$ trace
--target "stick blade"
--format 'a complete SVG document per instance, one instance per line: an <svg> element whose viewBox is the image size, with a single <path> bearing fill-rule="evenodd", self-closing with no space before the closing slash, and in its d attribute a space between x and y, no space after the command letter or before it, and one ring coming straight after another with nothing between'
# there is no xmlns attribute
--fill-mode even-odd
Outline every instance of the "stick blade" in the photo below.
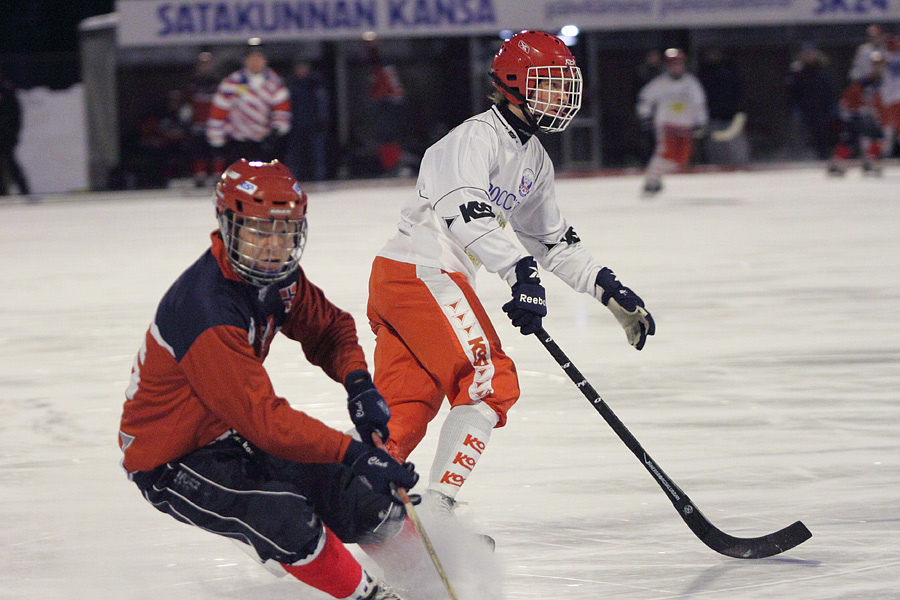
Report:
<svg viewBox="0 0 900 600"><path fill-rule="evenodd" d="M730 557L746 559L755 559L764 558L776 555L791 549L812 537L811 533L802 522L798 521L789 526L770 534L756 538L739 538L731 536L715 528L711 529L701 540L709 547L715 551Z"/></svg>

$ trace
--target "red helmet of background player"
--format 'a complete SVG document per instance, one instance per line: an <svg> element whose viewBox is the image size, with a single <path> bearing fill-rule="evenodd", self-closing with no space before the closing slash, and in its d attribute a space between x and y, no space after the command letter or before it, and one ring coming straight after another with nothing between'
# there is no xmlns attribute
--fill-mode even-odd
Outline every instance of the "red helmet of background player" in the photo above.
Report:
<svg viewBox="0 0 900 600"><path fill-rule="evenodd" d="M491 73L493 85L514 105L527 107L526 117L533 120L533 124L546 132L559 132L566 128L580 108L582 93L582 76L573 56L566 45L557 37L543 31L523 31L504 41L492 62ZM538 102L537 94L539 90L545 93L549 90L549 101Z"/></svg>
<svg viewBox="0 0 900 600"><path fill-rule="evenodd" d="M306 214L307 198L288 168L276 160L271 162L252 162L242 159L227 167L216 186L215 195L216 211L229 262L237 275L250 284L263 287L286 277L297 269L306 242L307 232Z"/></svg>
<svg viewBox="0 0 900 600"><path fill-rule="evenodd" d="M685 52L679 48L673 47L665 50L664 55L665 58L668 63L677 62L685 62L686 56Z"/></svg>
<svg viewBox="0 0 900 600"><path fill-rule="evenodd" d="M687 56L681 48L669 48L663 53L666 63L666 68L670 74L677 77L684 73L685 68L687 64Z"/></svg>

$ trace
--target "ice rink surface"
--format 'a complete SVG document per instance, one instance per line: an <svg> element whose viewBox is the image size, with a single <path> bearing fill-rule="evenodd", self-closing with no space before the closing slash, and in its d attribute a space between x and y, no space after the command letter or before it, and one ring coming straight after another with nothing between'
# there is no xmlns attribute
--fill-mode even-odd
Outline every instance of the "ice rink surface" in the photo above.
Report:
<svg viewBox="0 0 900 600"><path fill-rule="evenodd" d="M745 561L719 556L693 537L659 487L534 338L520 337L499 309L510 293L497 276L481 271L477 288L519 370L523 394L459 496L483 530L496 538L508 599L900 599L900 171L895 167L879 179L829 179L818 169L672 176L662 196L642 201L638 176L560 180L557 199L587 248L644 298L659 328L642 353L631 349L609 311L588 296L576 294L551 275L545 276L549 308L545 327L656 461L718 528L743 538L766 534L801 519L814 538L777 558ZM274 578L228 541L178 523L149 506L120 470L116 432L132 361L161 296L173 280L205 250L215 222L209 195L170 192L82 195L27 204L0 200L0 599L247 600L324 599L295 581ZM374 346L364 313L370 260L394 228L401 203L414 192L410 184L310 190L310 234L302 266L335 303L353 313L369 360ZM282 337L266 361L279 395L337 428L350 427L342 387L305 362L299 347ZM437 430L433 429L412 458L427 475Z"/></svg>

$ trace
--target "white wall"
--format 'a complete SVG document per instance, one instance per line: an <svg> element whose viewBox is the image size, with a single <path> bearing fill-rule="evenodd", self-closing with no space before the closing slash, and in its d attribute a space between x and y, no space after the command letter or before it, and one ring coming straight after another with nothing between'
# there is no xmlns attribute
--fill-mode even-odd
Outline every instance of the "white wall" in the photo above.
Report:
<svg viewBox="0 0 900 600"><path fill-rule="evenodd" d="M26 174L32 193L67 192L88 189L88 163L87 134L83 87L79 83L65 90L53 90L43 87L17 91L23 109L23 125L16 153L18 159Z"/></svg>

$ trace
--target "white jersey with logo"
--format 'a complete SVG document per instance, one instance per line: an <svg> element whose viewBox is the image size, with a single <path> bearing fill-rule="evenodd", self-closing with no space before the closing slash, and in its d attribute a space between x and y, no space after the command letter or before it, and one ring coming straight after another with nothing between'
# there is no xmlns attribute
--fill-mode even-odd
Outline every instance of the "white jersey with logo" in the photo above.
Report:
<svg viewBox="0 0 900 600"><path fill-rule="evenodd" d="M888 106L900 103L900 51L885 52L886 70L880 88L881 99L884 105Z"/></svg>
<svg viewBox="0 0 900 600"><path fill-rule="evenodd" d="M866 42L858 46L854 55L848 76L851 81L859 81L871 76L873 70L872 53L877 51L880 52L885 52L885 45L880 43Z"/></svg>
<svg viewBox="0 0 900 600"><path fill-rule="evenodd" d="M421 162L415 197L403 207L397 233L379 252L379 256L402 262L464 273L474 288L476 269L482 265L489 271L497 273L511 284L515 283L515 265L524 255L503 230L507 223L523 246L543 268L552 272L577 291L595 294L594 280L601 267L581 245L575 231L569 226L556 203L553 164L537 137L532 137L523 143L495 106L463 122L427 150Z"/></svg>
<svg viewBox="0 0 900 600"><path fill-rule="evenodd" d="M686 73L675 79L666 72L649 81L639 92L637 107L638 116L643 119L652 119L655 126L672 125L689 128L706 126L708 122L708 114L705 93L698 79L692 73Z"/></svg>

